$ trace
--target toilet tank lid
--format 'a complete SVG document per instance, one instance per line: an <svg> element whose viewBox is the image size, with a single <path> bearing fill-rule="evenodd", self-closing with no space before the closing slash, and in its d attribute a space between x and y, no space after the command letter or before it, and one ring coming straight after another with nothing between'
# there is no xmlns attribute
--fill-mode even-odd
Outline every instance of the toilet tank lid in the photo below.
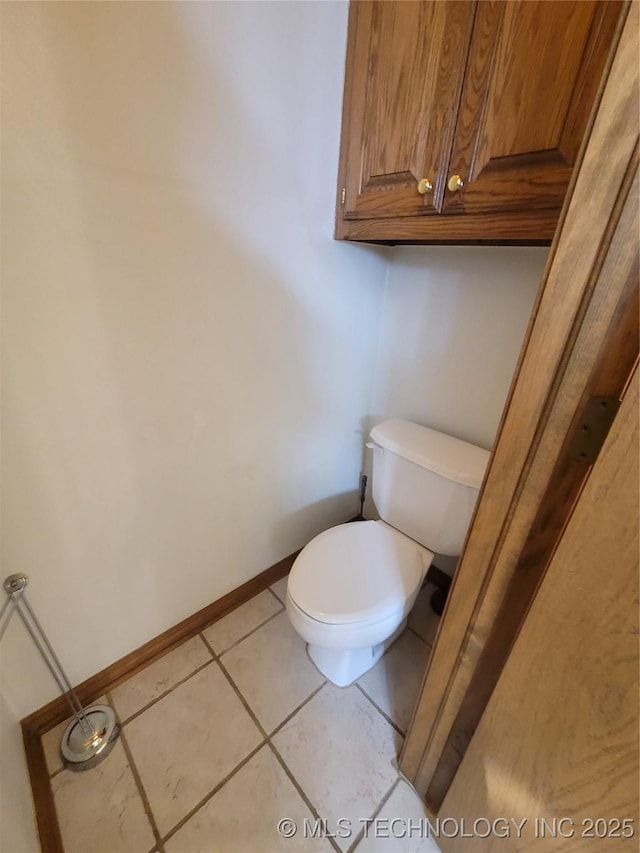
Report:
<svg viewBox="0 0 640 853"><path fill-rule="evenodd" d="M490 455L487 450L432 429L402 419L390 419L376 426L371 430L370 437L377 445L437 474L453 481L476 488L480 487L484 476Z"/></svg>

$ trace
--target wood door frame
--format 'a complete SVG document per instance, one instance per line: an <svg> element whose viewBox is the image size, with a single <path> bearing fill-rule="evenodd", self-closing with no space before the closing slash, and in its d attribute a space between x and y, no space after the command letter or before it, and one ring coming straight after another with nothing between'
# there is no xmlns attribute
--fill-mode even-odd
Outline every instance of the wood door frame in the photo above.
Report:
<svg viewBox="0 0 640 853"><path fill-rule="evenodd" d="M400 760L400 769L432 808L438 808L461 760L460 734L468 742L481 716L589 470L587 463L568 465L567 442L592 394L622 395L638 353L637 324L637 235L632 202L638 198L634 181L638 158L638 6L631 3L612 52L559 223L499 429L498 436ZM487 671L493 680L474 701L472 688ZM518 611L505 631L505 616L516 603ZM520 581L533 566L528 584Z"/></svg>
<svg viewBox="0 0 640 853"><path fill-rule="evenodd" d="M638 658L638 566L639 470L628 462L637 456L639 442L638 371L636 367L626 395L561 540L469 748L439 812L440 821L464 821L470 828L478 818L489 821L505 814L520 818L522 831L506 839L495 834L483 839L473 832L437 837L442 853L626 853L638 851L637 828L640 822L638 790L640 781L637 688ZM539 816L546 816L561 826L575 825L575 832L541 830ZM598 822L600 839L590 830L590 823Z"/></svg>

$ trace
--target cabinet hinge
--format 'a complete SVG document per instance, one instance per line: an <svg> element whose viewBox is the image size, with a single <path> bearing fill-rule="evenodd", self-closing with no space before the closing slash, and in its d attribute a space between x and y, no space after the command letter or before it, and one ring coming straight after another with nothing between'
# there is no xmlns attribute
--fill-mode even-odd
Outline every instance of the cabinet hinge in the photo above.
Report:
<svg viewBox="0 0 640 853"><path fill-rule="evenodd" d="M346 189L344 186L341 190L341 204L345 204L346 193Z"/></svg>
<svg viewBox="0 0 640 853"><path fill-rule="evenodd" d="M599 454L620 406L620 401L616 398L600 396L593 396L588 401L578 423L570 444L570 453L573 458L588 464L593 464Z"/></svg>

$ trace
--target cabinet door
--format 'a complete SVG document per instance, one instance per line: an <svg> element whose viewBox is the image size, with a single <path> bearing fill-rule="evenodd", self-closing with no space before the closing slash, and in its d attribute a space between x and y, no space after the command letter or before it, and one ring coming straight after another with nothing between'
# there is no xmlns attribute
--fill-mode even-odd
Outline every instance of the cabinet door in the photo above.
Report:
<svg viewBox="0 0 640 853"><path fill-rule="evenodd" d="M346 219L367 219L392 216L412 216L440 212L444 196L447 168L475 8L475 2L398 2L352 2L350 6L344 105L340 193L345 189L341 215ZM418 181L429 177L434 189L421 196L417 189Z"/></svg>
<svg viewBox="0 0 640 853"><path fill-rule="evenodd" d="M447 190L443 209L447 213L478 213L515 212L560 208L595 97L622 6L620 2L592 2L588 0L537 0L498 2L478 2L449 171L460 176L465 184L459 193Z"/></svg>

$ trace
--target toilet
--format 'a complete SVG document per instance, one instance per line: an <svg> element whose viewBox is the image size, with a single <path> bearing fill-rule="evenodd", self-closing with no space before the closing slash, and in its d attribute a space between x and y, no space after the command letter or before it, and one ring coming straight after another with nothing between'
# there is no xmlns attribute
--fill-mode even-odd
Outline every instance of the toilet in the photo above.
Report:
<svg viewBox="0 0 640 853"><path fill-rule="evenodd" d="M374 665L404 628L434 554L456 556L460 554L489 458L488 451L442 433L405 420L393 419L376 426L370 434L373 452L372 495L380 520L345 523L320 533L301 551L290 572L285 605L292 625L308 645L309 656L321 672L335 685L346 687Z"/></svg>

